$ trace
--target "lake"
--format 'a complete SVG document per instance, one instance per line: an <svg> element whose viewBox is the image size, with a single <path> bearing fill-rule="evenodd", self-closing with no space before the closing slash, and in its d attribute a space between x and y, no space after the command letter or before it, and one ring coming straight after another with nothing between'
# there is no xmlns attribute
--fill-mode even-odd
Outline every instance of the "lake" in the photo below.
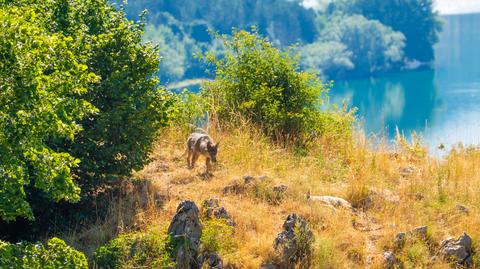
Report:
<svg viewBox="0 0 480 269"><path fill-rule="evenodd" d="M448 148L460 142L466 145L480 144L480 14L444 16L444 29L435 48L436 59L433 70L426 70L406 71L376 78L342 81L336 82L330 93L331 102L341 103L344 99L349 106L359 108L357 113L360 118L367 135L387 136L390 140L394 138L396 128L409 137L412 131L419 133L433 152L438 152L437 146L443 144Z"/></svg>

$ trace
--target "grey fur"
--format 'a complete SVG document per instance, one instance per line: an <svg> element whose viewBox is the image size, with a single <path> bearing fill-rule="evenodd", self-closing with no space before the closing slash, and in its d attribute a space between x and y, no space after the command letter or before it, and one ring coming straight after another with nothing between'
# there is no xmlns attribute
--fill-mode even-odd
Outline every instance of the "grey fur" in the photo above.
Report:
<svg viewBox="0 0 480 269"><path fill-rule="evenodd" d="M210 136L204 132L193 132L189 137L187 141L187 152L188 154L187 159L187 163L189 168L194 168L195 164L201 154L206 158L206 173L209 173L211 169L212 163L216 163L217 159L216 159L218 151L218 147L219 143L215 144Z"/></svg>

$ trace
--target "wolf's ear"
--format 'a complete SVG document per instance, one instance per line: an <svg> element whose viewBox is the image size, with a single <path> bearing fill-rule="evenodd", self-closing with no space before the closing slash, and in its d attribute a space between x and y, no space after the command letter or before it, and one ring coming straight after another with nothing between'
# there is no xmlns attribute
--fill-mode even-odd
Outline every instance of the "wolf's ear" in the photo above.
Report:
<svg viewBox="0 0 480 269"><path fill-rule="evenodd" d="M220 142L217 142L215 146L217 149L219 146Z"/></svg>

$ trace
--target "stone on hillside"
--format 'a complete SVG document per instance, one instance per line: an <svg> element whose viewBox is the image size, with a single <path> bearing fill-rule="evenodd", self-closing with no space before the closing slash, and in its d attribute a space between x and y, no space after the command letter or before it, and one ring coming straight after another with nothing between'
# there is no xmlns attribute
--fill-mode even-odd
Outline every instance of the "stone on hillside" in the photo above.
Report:
<svg viewBox="0 0 480 269"><path fill-rule="evenodd" d="M273 187L273 191L277 194L278 194L282 195L281 194L285 193L288 188L289 187L283 184L278 184L280 185L277 185Z"/></svg>
<svg viewBox="0 0 480 269"><path fill-rule="evenodd" d="M223 194L238 194L242 193L244 189L242 185L237 181L233 181L231 184L226 186L223 190Z"/></svg>
<svg viewBox="0 0 480 269"><path fill-rule="evenodd" d="M311 196L309 197L311 201L318 201L329 206L336 208L343 208L345 209L352 210L352 205L347 201L343 199L338 197L328 196Z"/></svg>
<svg viewBox="0 0 480 269"><path fill-rule="evenodd" d="M461 213L468 214L469 214L469 210L466 206L459 204L458 203L455 207L455 209Z"/></svg>
<svg viewBox="0 0 480 269"><path fill-rule="evenodd" d="M401 249L405 245L406 237L406 233L404 232L400 232L395 236L394 243L396 249Z"/></svg>
<svg viewBox="0 0 480 269"><path fill-rule="evenodd" d="M304 219L294 214L290 214L287 218L283 225L283 231L277 235L274 244L275 249L280 259L280 264L278 264L279 268L292 268L299 262L307 265L310 260L312 252L312 246L314 241L314 237L312 232Z"/></svg>
<svg viewBox="0 0 480 269"><path fill-rule="evenodd" d="M419 226L421 227L417 227L412 230L412 234L420 238L424 238L423 239L427 237L427 228L428 230L427 226Z"/></svg>
<svg viewBox="0 0 480 269"><path fill-rule="evenodd" d="M168 229L168 233L171 235L173 242L178 242L173 254L173 258L176 263L176 268L181 269L195 269L199 268L197 258L199 251L200 243L200 239L202 232L202 227L199 218L199 210L193 201L182 201L177 208L176 214L173 219Z"/></svg>
<svg viewBox="0 0 480 269"><path fill-rule="evenodd" d="M246 185L252 183L254 183L256 181L265 181L267 178L267 176L248 176L248 175L243 177L244 183Z"/></svg>
<svg viewBox="0 0 480 269"><path fill-rule="evenodd" d="M389 251L385 251L383 255L383 263L384 269L394 269L396 264L398 263L398 262L393 252Z"/></svg>
<svg viewBox="0 0 480 269"><path fill-rule="evenodd" d="M440 256L447 261L453 261L460 265L470 265L472 262L472 240L470 236L465 233L456 240L453 238L449 238L445 240L441 243L440 252Z"/></svg>
<svg viewBox="0 0 480 269"><path fill-rule="evenodd" d="M211 252L213 253L208 253L199 257L199 264L200 264L203 266L200 268L205 269L203 268L210 269L223 269L223 262L221 258L216 252Z"/></svg>
<svg viewBox="0 0 480 269"><path fill-rule="evenodd" d="M221 219L225 220L227 224L231 226L235 226L235 223L224 207L219 206L219 200L218 198L214 198L212 199L205 200L202 204L203 210L203 212L206 218L213 219Z"/></svg>

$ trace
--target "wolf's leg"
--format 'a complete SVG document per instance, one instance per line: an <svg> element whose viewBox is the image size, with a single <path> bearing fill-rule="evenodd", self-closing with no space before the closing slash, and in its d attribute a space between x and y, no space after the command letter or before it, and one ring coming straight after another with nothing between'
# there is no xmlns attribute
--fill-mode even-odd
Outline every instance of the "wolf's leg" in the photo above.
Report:
<svg viewBox="0 0 480 269"><path fill-rule="evenodd" d="M187 160L187 164L188 168L191 168L191 160L190 162L192 153L193 152L189 149L191 148L187 148L188 153Z"/></svg>
<svg viewBox="0 0 480 269"><path fill-rule="evenodd" d="M206 160L206 173L209 174L211 169L211 162L210 158L207 157Z"/></svg>
<svg viewBox="0 0 480 269"><path fill-rule="evenodd" d="M195 166L195 164L199 157L199 153L195 151L194 153L193 151L193 156L191 162L191 168L194 168Z"/></svg>

